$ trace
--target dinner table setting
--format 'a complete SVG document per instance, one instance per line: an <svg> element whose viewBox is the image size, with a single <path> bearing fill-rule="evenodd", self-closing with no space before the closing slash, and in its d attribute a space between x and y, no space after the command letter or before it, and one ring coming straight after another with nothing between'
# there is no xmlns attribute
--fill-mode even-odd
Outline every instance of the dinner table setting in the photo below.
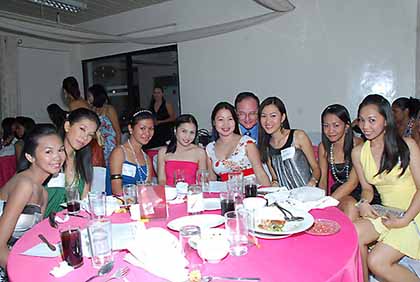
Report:
<svg viewBox="0 0 420 282"><path fill-rule="evenodd" d="M131 281L350 281L363 281L361 262L356 231L349 218L336 207L338 202L325 194L324 190L313 187L304 187L288 190L284 187L260 187L256 189L245 189L246 180L226 182L212 181L190 186L179 183L174 187L160 185L140 184L124 188L122 196L108 196L100 192L91 192L85 200L74 199L80 204L80 210L74 210L70 202L64 203L65 210L52 214L27 232L16 242L9 255L7 269L10 281L106 281L110 280Z"/></svg>

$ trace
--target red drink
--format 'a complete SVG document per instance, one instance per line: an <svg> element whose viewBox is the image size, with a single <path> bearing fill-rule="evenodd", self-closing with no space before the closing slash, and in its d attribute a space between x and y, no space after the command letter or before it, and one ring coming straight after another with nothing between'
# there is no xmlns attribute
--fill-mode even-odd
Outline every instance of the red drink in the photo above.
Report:
<svg viewBox="0 0 420 282"><path fill-rule="evenodd" d="M233 199L222 199L221 202L221 215L223 215L227 212L236 210L235 209L235 203Z"/></svg>
<svg viewBox="0 0 420 282"><path fill-rule="evenodd" d="M73 202L67 202L67 209L69 214L75 214L79 213L80 209L80 202L76 201L71 201Z"/></svg>
<svg viewBox="0 0 420 282"><path fill-rule="evenodd" d="M76 228L67 230L59 232L61 236L62 252L62 256L65 261L71 266L77 268L83 265L83 256L82 249L81 234L79 229Z"/></svg>
<svg viewBox="0 0 420 282"><path fill-rule="evenodd" d="M248 184L246 185L245 186L245 197L256 197L257 195L257 185L255 184Z"/></svg>

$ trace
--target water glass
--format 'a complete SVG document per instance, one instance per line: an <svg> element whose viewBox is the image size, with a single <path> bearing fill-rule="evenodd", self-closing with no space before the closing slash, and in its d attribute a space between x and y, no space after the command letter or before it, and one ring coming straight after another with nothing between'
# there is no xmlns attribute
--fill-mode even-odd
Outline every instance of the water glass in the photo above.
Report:
<svg viewBox="0 0 420 282"><path fill-rule="evenodd" d="M73 226L67 226L59 230L60 234L61 244L61 252L63 260L67 262L71 267L77 268L83 265L83 260L82 245L80 228Z"/></svg>
<svg viewBox="0 0 420 282"><path fill-rule="evenodd" d="M89 192L88 195L89 206L90 212L93 218L100 218L106 216L106 196L105 192L101 192L97 191L95 192Z"/></svg>
<svg viewBox="0 0 420 282"><path fill-rule="evenodd" d="M137 202L137 185L133 184L128 184L123 186L123 194L124 204L127 206L138 203Z"/></svg>
<svg viewBox="0 0 420 282"><path fill-rule="evenodd" d="M105 264L109 263L113 260L112 251L112 228L111 221L106 218L99 218L91 221L88 226L88 232L89 242L91 250L92 264L93 267L98 269Z"/></svg>
<svg viewBox="0 0 420 282"><path fill-rule="evenodd" d="M195 249L191 247L190 243L190 239L194 238L198 240L201 235L201 231L199 226L191 225L186 225L181 228L179 234L179 239L182 250L184 255L188 261L189 265L189 271L200 270L202 266L203 262Z"/></svg>
<svg viewBox="0 0 420 282"><path fill-rule="evenodd" d="M197 184L201 186L203 192L209 192L209 174L208 170L202 169L197 171Z"/></svg>
<svg viewBox="0 0 420 282"><path fill-rule="evenodd" d="M228 173L228 190L230 190L233 192L238 193L242 193L243 189L243 173L240 171L236 171Z"/></svg>
<svg viewBox="0 0 420 282"><path fill-rule="evenodd" d="M67 187L66 190L67 205L67 209L69 214L78 214L80 211L80 195L77 187Z"/></svg>
<svg viewBox="0 0 420 282"><path fill-rule="evenodd" d="M188 187L187 202L187 210L188 214L192 215L195 214L199 214L203 212L204 210L204 204L202 188L200 185L191 185Z"/></svg>
<svg viewBox="0 0 420 282"><path fill-rule="evenodd" d="M221 213L222 217L226 213L230 211L234 211L235 209L235 196L233 192L228 191L226 192L222 192L220 193L221 209Z"/></svg>
<svg viewBox="0 0 420 282"><path fill-rule="evenodd" d="M241 256L247 254L248 250L248 211L241 209L240 210L232 211L225 213L225 224L227 235L230 245L229 253L234 256Z"/></svg>

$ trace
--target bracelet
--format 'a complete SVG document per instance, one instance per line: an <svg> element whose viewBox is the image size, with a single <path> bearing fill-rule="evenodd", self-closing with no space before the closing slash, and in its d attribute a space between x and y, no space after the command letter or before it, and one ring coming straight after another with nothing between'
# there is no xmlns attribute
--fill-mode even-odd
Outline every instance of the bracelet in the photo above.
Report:
<svg viewBox="0 0 420 282"><path fill-rule="evenodd" d="M122 179L122 178L121 174L112 174L110 177L111 181L112 180Z"/></svg>
<svg viewBox="0 0 420 282"><path fill-rule="evenodd" d="M273 179L271 182L271 183L275 183L278 184L279 183L277 179Z"/></svg>
<svg viewBox="0 0 420 282"><path fill-rule="evenodd" d="M313 176L312 175L311 180L314 180L316 185L319 183L319 180L317 179Z"/></svg>
<svg viewBox="0 0 420 282"><path fill-rule="evenodd" d="M362 204L366 203L370 203L369 202L367 199L363 198L361 198L355 205L356 208L359 208Z"/></svg>

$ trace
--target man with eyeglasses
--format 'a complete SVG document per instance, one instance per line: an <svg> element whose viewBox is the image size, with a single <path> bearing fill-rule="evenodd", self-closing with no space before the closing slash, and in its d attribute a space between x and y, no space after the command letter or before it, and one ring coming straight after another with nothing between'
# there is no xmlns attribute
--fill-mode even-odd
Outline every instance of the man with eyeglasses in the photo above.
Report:
<svg viewBox="0 0 420 282"><path fill-rule="evenodd" d="M258 142L258 127L259 129L258 120L258 115L259 99L254 93L250 92L241 92L236 96L235 101L235 107L239 122L240 131L242 135L247 135L251 137Z"/></svg>

